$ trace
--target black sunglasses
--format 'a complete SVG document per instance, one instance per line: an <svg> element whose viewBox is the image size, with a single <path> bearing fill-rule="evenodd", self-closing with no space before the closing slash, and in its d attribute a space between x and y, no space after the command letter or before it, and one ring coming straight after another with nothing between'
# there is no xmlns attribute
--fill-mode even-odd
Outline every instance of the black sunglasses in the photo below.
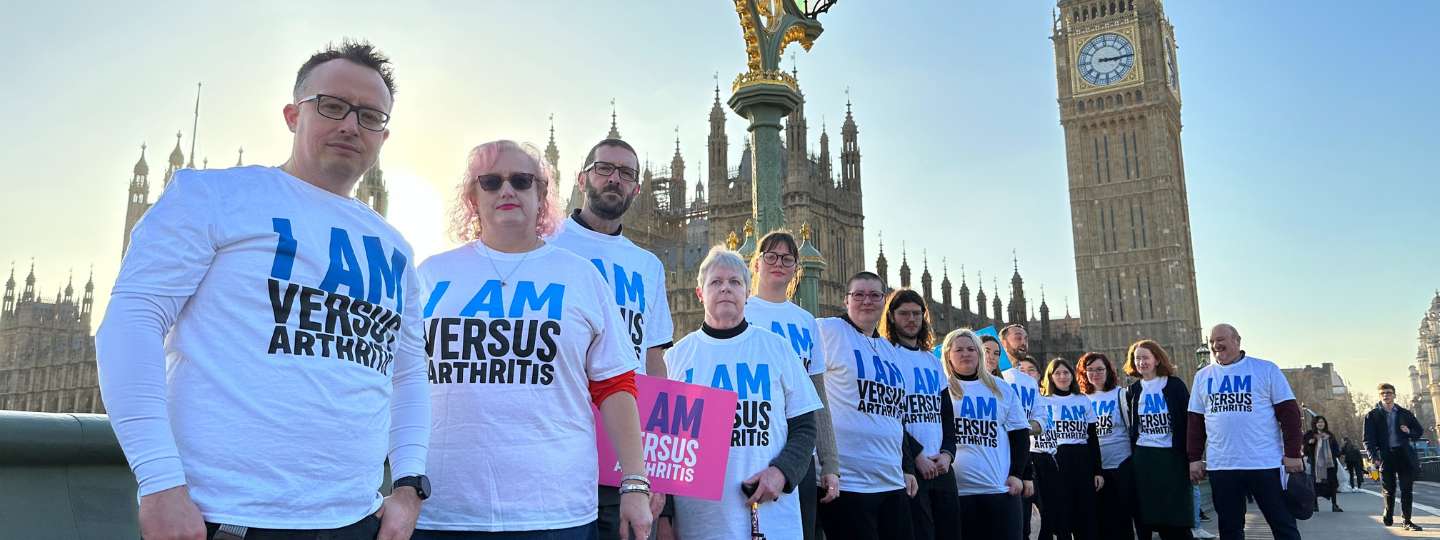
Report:
<svg viewBox="0 0 1440 540"><path fill-rule="evenodd" d="M480 188L485 191L490 192L498 191L507 180L516 191L524 191L530 189L534 184L536 179L535 175L528 173L514 173L507 177L495 174L478 175L477 182Z"/></svg>

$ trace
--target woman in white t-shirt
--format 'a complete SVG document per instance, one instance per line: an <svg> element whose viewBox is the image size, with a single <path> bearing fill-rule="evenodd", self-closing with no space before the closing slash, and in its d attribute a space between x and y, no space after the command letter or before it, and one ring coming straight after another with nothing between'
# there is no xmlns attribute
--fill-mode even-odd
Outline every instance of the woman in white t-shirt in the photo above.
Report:
<svg viewBox="0 0 1440 540"><path fill-rule="evenodd" d="M981 368L983 345L980 338L970 329L958 329L947 334L941 345L948 388L942 394L942 411L947 411L946 420L954 423L956 456L953 467L959 496L960 537L1011 540L1021 539L1020 496L1023 488L1021 476L1028 462L1030 425L1018 396L1011 387Z"/></svg>
<svg viewBox="0 0 1440 540"><path fill-rule="evenodd" d="M1124 368L1126 374L1141 379L1130 385L1126 395L1136 483L1136 528L1140 538L1152 538L1152 532L1157 532L1163 540L1190 540L1194 524L1193 499L1186 452L1188 388L1183 380L1173 375L1174 369L1165 350L1156 342L1142 339L1129 347Z"/></svg>
<svg viewBox="0 0 1440 540"><path fill-rule="evenodd" d="M812 462L816 429L813 412L821 408L820 399L807 379L802 362L785 339L747 322L745 301L750 280L745 263L737 253L716 246L700 264L696 292L705 310L701 328L679 340L665 355L668 376L673 379L737 392L738 398L721 500L716 501L676 496L676 529L684 540L726 540L758 535L774 539L802 538L799 502L795 489L814 488L800 483Z"/></svg>
<svg viewBox="0 0 1440 540"><path fill-rule="evenodd" d="M497 140L471 149L452 216L455 235L466 244L428 259L417 268L423 282L433 287L424 307L432 403L432 432L427 465L434 493L422 508L414 539L525 538L584 539L596 534L598 463L592 402L599 406L609 438L616 443L622 473L621 528L629 527L639 539L649 536L651 497L641 450L632 353L605 281L586 260L541 240L558 222L552 174L532 146Z"/></svg>
<svg viewBox="0 0 1440 540"><path fill-rule="evenodd" d="M824 381L826 363L815 317L791 301L800 280L802 251L793 235L786 230L776 230L762 237L750 261L750 270L752 274L751 296L747 301L745 317L750 324L777 334L787 340L801 360L816 392L824 403L826 396ZM818 473L813 459L800 485L799 496L805 540L813 539L819 530L816 517L818 503L827 503L839 496L839 466L833 428L828 405L814 412L817 434L815 443L819 466Z"/></svg>
<svg viewBox="0 0 1440 540"><path fill-rule="evenodd" d="M1097 419L1097 436L1100 446L1104 486L1098 491L1096 506L1099 538L1120 540L1134 538L1133 498L1134 480L1127 418L1122 413L1125 394L1116 371L1108 357L1102 353L1090 352L1081 357L1079 364L1082 375L1079 380L1081 392L1090 400Z"/></svg>
<svg viewBox="0 0 1440 540"><path fill-rule="evenodd" d="M1079 392L1079 386L1075 381L1075 372L1070 363L1061 357L1049 361L1040 393L1048 398L1056 440L1056 460L1059 474L1057 490L1061 494L1057 501L1042 500L1042 507L1048 515L1044 517L1047 527L1058 539L1090 540L1096 538L1095 494L1104 486L1097 430L1097 418L1089 399Z"/></svg>

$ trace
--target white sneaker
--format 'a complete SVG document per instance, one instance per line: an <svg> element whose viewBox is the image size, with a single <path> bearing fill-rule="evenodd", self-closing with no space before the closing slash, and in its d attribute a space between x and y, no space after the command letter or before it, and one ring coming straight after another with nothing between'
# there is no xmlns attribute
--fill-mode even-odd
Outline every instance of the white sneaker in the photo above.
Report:
<svg viewBox="0 0 1440 540"><path fill-rule="evenodd" d="M1196 527L1192 529L1191 533L1193 538L1200 539L1214 539L1219 537L1205 529Z"/></svg>

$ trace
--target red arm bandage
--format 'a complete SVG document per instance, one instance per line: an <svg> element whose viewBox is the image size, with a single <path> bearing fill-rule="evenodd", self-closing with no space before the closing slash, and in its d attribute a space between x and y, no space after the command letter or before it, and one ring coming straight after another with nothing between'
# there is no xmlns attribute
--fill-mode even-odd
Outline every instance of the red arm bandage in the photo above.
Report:
<svg viewBox="0 0 1440 540"><path fill-rule="evenodd" d="M638 390L634 371L628 371L614 377L600 381L590 381L589 388L593 402L598 408L610 396L618 392L628 393L638 398Z"/></svg>

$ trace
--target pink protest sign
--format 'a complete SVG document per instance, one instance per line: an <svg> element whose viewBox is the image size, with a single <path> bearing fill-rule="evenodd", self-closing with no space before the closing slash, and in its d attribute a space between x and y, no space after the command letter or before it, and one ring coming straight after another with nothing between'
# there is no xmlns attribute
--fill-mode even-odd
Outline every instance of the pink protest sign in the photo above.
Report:
<svg viewBox="0 0 1440 540"><path fill-rule="evenodd" d="M714 500L720 500L722 494L738 395L734 392L637 374L638 403L647 473L655 492ZM599 482L604 485L619 486L621 476L616 453L604 429L601 415L597 409L595 413L599 464Z"/></svg>

